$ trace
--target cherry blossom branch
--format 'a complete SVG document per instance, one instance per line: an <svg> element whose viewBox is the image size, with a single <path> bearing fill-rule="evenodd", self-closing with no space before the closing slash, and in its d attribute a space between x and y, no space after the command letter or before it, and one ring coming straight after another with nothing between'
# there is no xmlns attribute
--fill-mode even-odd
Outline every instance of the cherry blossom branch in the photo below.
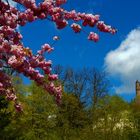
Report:
<svg viewBox="0 0 140 140"><path fill-rule="evenodd" d="M16 30L18 26L25 26L29 22L34 22L39 19L42 20L46 19L56 24L57 29L63 29L69 24L69 20L73 22L70 26L75 33L80 33L83 27L89 26L90 28L96 27L99 31L112 34L116 33L116 29L112 28L111 26L107 25L102 21L100 21L100 16L98 15L89 14L77 12L75 10L69 11L66 10L61 7L62 4L66 3L66 0L46 0L42 2L37 6L34 0L12 0L24 6L26 10L22 12L16 8L11 6L7 0L7 3L0 1L0 61L0 77L0 94L5 95L6 99L14 101L15 105L14 105L17 111L23 111L22 107L18 101L16 95L15 91L12 85L10 76L1 70L4 68L10 68L22 74L30 79L36 81L37 85L41 86L50 94L54 96L58 105L61 101L62 91L62 87L54 85L54 81L58 79L58 77L56 74L52 74L51 68L52 62L48 60L48 62L43 56L45 52L50 53L55 49L51 47L55 44L55 42L50 45L48 44L44 44L35 56L31 50L22 43L22 35ZM87 38L92 41L97 42L99 39L99 34L92 32L90 32ZM37 70L38 68L44 71L45 75L43 75ZM56 35L53 39L56 41L60 39ZM47 76L47 82L45 81Z"/></svg>

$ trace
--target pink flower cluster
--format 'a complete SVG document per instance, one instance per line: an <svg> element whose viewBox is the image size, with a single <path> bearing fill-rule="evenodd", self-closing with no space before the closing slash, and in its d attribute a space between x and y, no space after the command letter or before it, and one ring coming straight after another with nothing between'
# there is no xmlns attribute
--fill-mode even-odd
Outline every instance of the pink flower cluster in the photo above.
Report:
<svg viewBox="0 0 140 140"><path fill-rule="evenodd" d="M56 5L59 6L65 3L66 3L67 0L56 0Z"/></svg>
<svg viewBox="0 0 140 140"><path fill-rule="evenodd" d="M114 34L116 33L116 30L110 26L105 24L104 21L99 21L97 24L97 28L102 32L106 32Z"/></svg>
<svg viewBox="0 0 140 140"><path fill-rule="evenodd" d="M81 26L79 24L73 23L71 26L71 27L74 31L75 33L79 33L81 30Z"/></svg>
<svg viewBox="0 0 140 140"><path fill-rule="evenodd" d="M54 50L55 49L49 46L51 45L47 44L45 44L41 47L43 48L39 51L38 50L38 54L42 55L46 52L50 53L50 52Z"/></svg>
<svg viewBox="0 0 140 140"><path fill-rule="evenodd" d="M92 41L97 42L99 39L99 37L97 33L91 32L90 33L88 37L89 40L94 40Z"/></svg>
<svg viewBox="0 0 140 140"><path fill-rule="evenodd" d="M99 21L99 15L95 15L82 13L77 13L75 10L69 11L66 10L61 7L62 4L66 3L66 0L46 0L42 2L38 5L36 4L35 0L12 0L18 3L25 7L25 11L20 12L17 8L13 7L8 3L0 1L0 94L5 95L7 100L13 100L15 103L15 107L17 111L21 111L22 109L21 105L18 103L16 95L11 82L10 76L3 71L3 68L9 67L18 72L28 77L33 80L40 86L41 86L52 95L54 95L58 104L59 102L60 104L62 88L61 86L57 86L52 82L58 79L58 77L56 74L52 74L51 69L52 62L49 59L48 61L45 59L43 54L46 52L50 53L54 49L48 44L44 44L40 50L34 55L31 50L23 45L22 40L22 35L15 29L19 26L25 26L27 22L32 22L38 19L46 19L50 20L55 23L58 29L63 29L69 24L69 20L73 21L74 23L71 26L75 33L79 33L82 29L82 26L86 26L95 27L100 31L104 32L108 32L113 34L117 31L115 29L101 21ZM96 42L99 40L99 36L95 32L90 32L88 39ZM40 74L38 69L42 69L46 76ZM52 40L59 40L59 37L55 36ZM45 77L49 78L47 83ZM74 22L78 22L78 24L76 23Z"/></svg>

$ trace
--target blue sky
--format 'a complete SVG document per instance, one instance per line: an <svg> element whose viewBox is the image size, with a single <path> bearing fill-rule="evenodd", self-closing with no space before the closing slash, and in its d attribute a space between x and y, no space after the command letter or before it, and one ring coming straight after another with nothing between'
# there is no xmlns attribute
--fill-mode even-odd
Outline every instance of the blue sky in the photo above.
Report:
<svg viewBox="0 0 140 140"><path fill-rule="evenodd" d="M110 79L112 83L114 88L114 92L118 92L118 94L124 98L129 101L135 96L135 90L134 83L136 79L140 80L140 75L139 77L138 71L140 71L140 67L137 67L137 65L140 65L138 53L134 54L137 58L135 63L131 70L129 70L129 65L128 61L132 63L131 55L129 55L127 51L132 52L134 48L137 48L140 53L140 43L138 46L138 39L140 36L139 28L140 24L140 18L139 14L140 10L139 11L140 0L68 0L64 7L69 10L76 9L76 11L97 14L101 14L101 20L103 20L108 24L112 25L118 29L118 33L116 35L112 35L103 33L99 33L100 37L100 41L97 43L92 42L87 40L87 34L84 33L76 34L68 27L63 30L57 30L54 25L54 24L47 20L43 21L37 21L32 24L28 24L24 27L20 28L20 30L24 37L23 41L25 45L31 48L35 52L41 48L39 47L45 43L53 43L52 39L54 35L58 35L61 39L54 45L55 51L51 54L45 57L52 60L54 65L60 64L64 66L70 66L75 69L78 69L84 67L95 67L99 69L104 69L104 66L106 66L106 70L110 73ZM87 33L91 31L97 31L93 28L86 28L84 29ZM125 66L126 63L128 63L125 68L129 71L122 69L124 68L120 66ZM133 44L129 44L129 40L132 40ZM121 72L117 69L118 67L122 68ZM127 50L127 45L131 49ZM113 63L113 58L116 63ZM124 41L123 45L120 44ZM121 49L123 51L117 51ZM129 39L127 42L127 37ZM121 59L119 58L121 54Z"/></svg>

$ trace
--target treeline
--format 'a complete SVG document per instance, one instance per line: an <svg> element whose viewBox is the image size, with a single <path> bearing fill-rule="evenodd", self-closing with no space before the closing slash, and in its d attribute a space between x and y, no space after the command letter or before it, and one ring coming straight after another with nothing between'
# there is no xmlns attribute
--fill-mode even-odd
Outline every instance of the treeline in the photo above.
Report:
<svg viewBox="0 0 140 140"><path fill-rule="evenodd" d="M76 71L71 68L64 68L59 65L54 68L54 72L59 74L60 80L56 82L63 84L63 94L61 104L58 106L52 96L48 94L40 87L39 87L33 82L29 85L24 85L19 75L16 74L12 76L14 86L17 92L18 97L22 103L24 110L23 112L19 113L16 112L11 102L6 101L4 97L0 96L0 140L140 140L140 107L135 100L130 103L126 102L120 97L116 95L110 96L109 90L110 92L111 85L109 82L107 74L105 72L99 71L94 68L85 68Z"/></svg>

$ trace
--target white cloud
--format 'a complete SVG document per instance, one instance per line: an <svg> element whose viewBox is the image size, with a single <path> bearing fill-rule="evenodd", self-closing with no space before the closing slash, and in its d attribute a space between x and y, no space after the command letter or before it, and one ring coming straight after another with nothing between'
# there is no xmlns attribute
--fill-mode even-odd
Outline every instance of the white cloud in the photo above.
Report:
<svg viewBox="0 0 140 140"><path fill-rule="evenodd" d="M120 45L116 50L111 51L106 55L105 60L105 64L107 71L113 75L117 76L121 79L122 85L121 87L116 87L116 92L121 93L130 93L135 92L135 82L136 80L140 80L140 28L136 28L129 33L126 38Z"/></svg>

